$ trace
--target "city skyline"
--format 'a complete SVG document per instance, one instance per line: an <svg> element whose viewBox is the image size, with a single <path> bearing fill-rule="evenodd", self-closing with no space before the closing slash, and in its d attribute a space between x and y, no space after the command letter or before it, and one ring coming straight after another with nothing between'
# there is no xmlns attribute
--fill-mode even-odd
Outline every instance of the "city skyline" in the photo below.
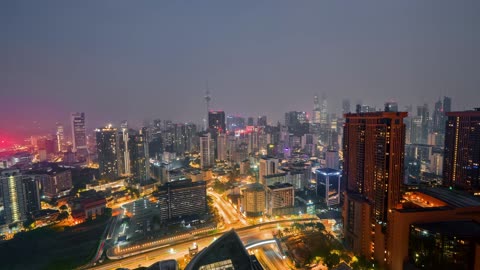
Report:
<svg viewBox="0 0 480 270"><path fill-rule="evenodd" d="M311 113L314 95L326 94L329 112L340 114L342 98L349 98L353 107L358 101L379 107L386 101L396 99L401 110L406 105L432 104L443 96L453 97L454 103L452 110L472 109L476 105L470 97L477 89L480 80L474 71L479 69L478 53L480 38L477 32L479 3L466 1L460 6L441 1L429 2L406 1L389 5L369 2L348 5L340 3L257 3L227 4L219 2L195 3L138 3L134 5L124 2L61 4L21 2L2 3L0 28L7 34L0 46L0 54L6 55L0 66L6 76L0 82L4 103L0 113L10 115L0 120L1 133L11 134L26 133L55 126L55 122L67 123L69 114L76 111L85 112L89 130L126 119L135 126L141 126L144 121L159 118L200 124L205 113L204 97L208 82L212 109L224 110L228 114L241 114L245 117L266 115L271 123L281 122L284 111L299 110ZM24 104L23 110L15 109L18 103Z"/></svg>

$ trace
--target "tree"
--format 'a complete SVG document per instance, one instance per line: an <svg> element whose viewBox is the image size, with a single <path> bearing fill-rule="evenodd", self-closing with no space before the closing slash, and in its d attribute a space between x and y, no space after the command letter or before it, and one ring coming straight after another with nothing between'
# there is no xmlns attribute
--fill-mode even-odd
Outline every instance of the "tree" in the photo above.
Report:
<svg viewBox="0 0 480 270"><path fill-rule="evenodd" d="M318 229L320 231L325 231L325 227L323 223L319 222L316 222L315 225L316 229Z"/></svg>
<svg viewBox="0 0 480 270"><path fill-rule="evenodd" d="M57 220L57 221L61 221L68 218L69 216L68 212L64 211L63 211L58 215Z"/></svg>
<svg viewBox="0 0 480 270"><path fill-rule="evenodd" d="M340 262L340 256L338 254L334 253L330 253L325 257L324 262L324 264L329 268L327 269L331 269L338 265Z"/></svg>
<svg viewBox="0 0 480 270"><path fill-rule="evenodd" d="M65 211L68 210L68 206L64 204L64 205L61 206L60 209L61 210Z"/></svg>

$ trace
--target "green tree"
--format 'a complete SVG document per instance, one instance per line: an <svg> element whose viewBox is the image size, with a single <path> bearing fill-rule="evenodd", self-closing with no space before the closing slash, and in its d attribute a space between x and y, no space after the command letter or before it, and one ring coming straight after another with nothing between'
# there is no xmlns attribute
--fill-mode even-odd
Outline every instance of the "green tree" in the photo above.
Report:
<svg viewBox="0 0 480 270"><path fill-rule="evenodd" d="M63 211L58 215L57 220L58 221L59 221L67 219L69 217L69 213L65 211Z"/></svg>
<svg viewBox="0 0 480 270"><path fill-rule="evenodd" d="M68 206L64 204L65 205L62 205L59 209L63 211L64 211L68 210Z"/></svg>
<svg viewBox="0 0 480 270"><path fill-rule="evenodd" d="M338 254L334 253L331 253L327 255L324 260L324 264L329 268L327 269L332 269L340 263L340 256Z"/></svg>
<svg viewBox="0 0 480 270"><path fill-rule="evenodd" d="M315 225L316 229L320 231L325 231L325 227L323 223L319 222L316 222Z"/></svg>

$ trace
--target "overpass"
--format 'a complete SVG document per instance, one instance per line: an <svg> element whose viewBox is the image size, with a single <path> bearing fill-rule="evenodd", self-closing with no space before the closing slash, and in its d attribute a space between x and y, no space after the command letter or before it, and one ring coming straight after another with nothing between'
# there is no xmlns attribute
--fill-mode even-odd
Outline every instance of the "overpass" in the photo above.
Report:
<svg viewBox="0 0 480 270"><path fill-rule="evenodd" d="M274 239L270 239L255 241L245 245L245 247L247 250L261 246L271 244L275 244L277 247L279 251L281 258L285 258L286 256L286 255L278 239L276 238L272 238Z"/></svg>

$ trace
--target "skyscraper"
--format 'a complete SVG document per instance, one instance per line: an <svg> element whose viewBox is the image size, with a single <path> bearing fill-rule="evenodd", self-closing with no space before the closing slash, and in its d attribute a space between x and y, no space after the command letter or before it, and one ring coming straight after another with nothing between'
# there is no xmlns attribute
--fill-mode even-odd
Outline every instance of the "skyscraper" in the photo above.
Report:
<svg viewBox="0 0 480 270"><path fill-rule="evenodd" d="M41 209L40 208L40 200L38 183L32 175L23 175L17 168L12 170L5 170L0 173L0 194L3 199L4 211L4 216L6 224L10 224L23 221L27 219L27 215Z"/></svg>
<svg viewBox="0 0 480 270"><path fill-rule="evenodd" d="M312 124L320 124L321 113L320 106L320 102L317 94L316 96L315 94L314 99L314 107L312 115Z"/></svg>
<svg viewBox="0 0 480 270"><path fill-rule="evenodd" d="M400 188L403 180L404 168L405 126L402 120L407 116L407 112L376 112L368 113L345 114L345 119L343 147L344 155L344 176L347 183L346 190L346 197L344 203L344 232L347 245L356 253L377 259L383 261L383 251L381 247L385 245L384 227L387 223L387 215L389 210L397 206L400 201Z"/></svg>
<svg viewBox="0 0 480 270"><path fill-rule="evenodd" d="M208 126L210 131L214 136L217 134L226 132L225 113L224 111L209 111L208 116Z"/></svg>
<svg viewBox="0 0 480 270"><path fill-rule="evenodd" d="M149 180L148 153L148 144L145 138L144 130L138 133L132 132L129 135L128 146L130 161L130 173L134 180L138 183L142 184Z"/></svg>
<svg viewBox="0 0 480 270"><path fill-rule="evenodd" d="M337 170L329 168L325 168L321 169L317 169L315 172L317 189L317 195L322 199L324 203L326 203L327 207L340 204L340 184L341 172Z"/></svg>
<svg viewBox="0 0 480 270"><path fill-rule="evenodd" d="M217 140L217 159L219 160L226 161L227 159L227 136L224 132L224 134L219 134Z"/></svg>
<svg viewBox="0 0 480 270"><path fill-rule="evenodd" d="M73 149L74 152L79 152L81 156L82 155L88 154L87 147L86 130L85 119L85 115L82 111L82 113L76 112L77 113L72 113L71 118L72 137Z"/></svg>
<svg viewBox="0 0 480 270"><path fill-rule="evenodd" d="M343 99L342 104L342 113L345 114L350 113L351 111L351 107L350 100L348 99Z"/></svg>
<svg viewBox="0 0 480 270"><path fill-rule="evenodd" d="M201 168L208 168L213 166L214 164L214 141L211 137L210 132L205 135L200 137L200 156Z"/></svg>
<svg viewBox="0 0 480 270"><path fill-rule="evenodd" d="M389 101L385 103L385 111L388 112L397 112L398 110L398 106L397 102L391 101Z"/></svg>
<svg viewBox="0 0 480 270"><path fill-rule="evenodd" d="M268 157L264 157L260 159L259 170L259 183L263 184L264 185L266 184L265 180L265 176L266 176L278 173L279 166L278 163L279 160L274 158Z"/></svg>
<svg viewBox="0 0 480 270"><path fill-rule="evenodd" d="M119 135L119 144L120 158L121 162L118 163L122 166L119 170L120 174L127 175L131 175L130 164L129 141L129 136L128 125L127 121L123 121L120 128L121 128Z"/></svg>
<svg viewBox="0 0 480 270"><path fill-rule="evenodd" d="M320 103L319 106L320 104L319 110L320 108L320 121L319 123L324 126L326 126L328 123L328 116L327 105L327 101L325 93L323 93L321 97Z"/></svg>
<svg viewBox="0 0 480 270"><path fill-rule="evenodd" d="M472 191L478 191L480 187L480 108L476 108L474 111L446 112L448 118L446 126L445 139L445 149L443 167L443 175L444 185L452 187L458 187Z"/></svg>
<svg viewBox="0 0 480 270"><path fill-rule="evenodd" d="M65 149L65 143L64 132L64 128L62 124L58 123L56 123L56 129L57 147L57 151L60 152L64 151Z"/></svg>
<svg viewBox="0 0 480 270"><path fill-rule="evenodd" d="M118 165L119 152L118 143L118 134L117 129L110 125L103 128L95 129L96 136L96 140L98 159L100 175L101 179L114 180L119 176Z"/></svg>

